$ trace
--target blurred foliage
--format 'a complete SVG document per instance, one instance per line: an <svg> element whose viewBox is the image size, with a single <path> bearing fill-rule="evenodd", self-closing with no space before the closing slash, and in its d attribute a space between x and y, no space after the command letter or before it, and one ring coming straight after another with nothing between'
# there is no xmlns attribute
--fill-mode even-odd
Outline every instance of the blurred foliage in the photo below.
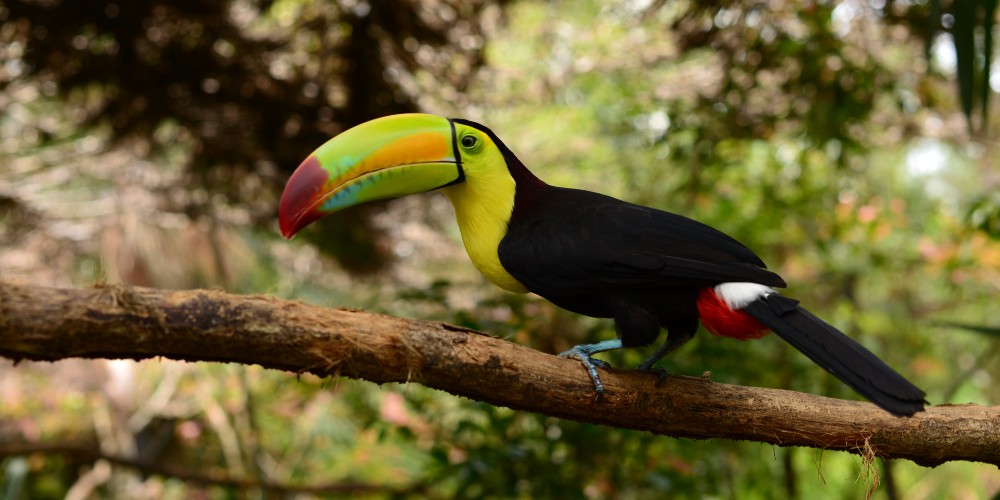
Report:
<svg viewBox="0 0 1000 500"><path fill-rule="evenodd" d="M477 19L486 2L424 5L402 1L381 1L376 9L364 2L319 2L284 0L224 0L168 2L88 2L5 0L0 6L6 64L0 83L5 90L29 82L44 96L60 96L64 114L77 127L105 126L115 140L134 138L150 142L149 147L167 147L172 140L183 140L194 153L187 159L190 168L216 191L246 188L246 182L231 182L249 172L265 174L274 169L290 172L306 152L344 128L383 115L417 110L416 97L405 91L402 74L432 73L441 83L461 92L480 61L481 31ZM39 124L36 144L22 144L27 148L50 141L54 130ZM168 133L160 129L170 123L181 130ZM241 200L251 200L254 193L244 193Z"/></svg>
<svg viewBox="0 0 1000 500"><path fill-rule="evenodd" d="M737 236L794 285L788 293L859 340L927 391L933 404L1000 401L995 338L962 328L1000 325L994 302L1000 288L1000 149L982 133L969 135L956 81L955 45L929 22L949 14L954 4L899 2L633 2L611 5L595 1L493 3L317 1L138 2L0 1L0 159L0 276L51 284L86 284L100 279L164 287L216 286L461 324L549 352L614 334L610 323L572 315L536 298L492 289L467 263L448 203L439 196L407 198L349 213L291 243L279 240L271 220L284 175L331 134L372 116L415 109L476 119L490 125L533 171L549 182L598 191L691 216ZM729 442L680 440L565 421L485 405L420 387L317 379L236 366L72 361L55 364L0 365L0 440L93 441L106 451L200 471L303 486L334 484L380 496L483 497L694 498L859 498L874 480L857 456ZM675 373L697 376L710 369L712 380L856 398L849 390L776 339L742 342L703 335L662 364ZM0 461L0 468L34 498L86 493L127 497L256 496L252 490L192 483L40 454ZM907 462L891 464L875 496L894 491L902 498L983 498L1000 490L995 467L950 463L929 471ZM607 355L618 367L636 364L648 353L638 350Z"/></svg>
<svg viewBox="0 0 1000 500"><path fill-rule="evenodd" d="M383 115L417 110L419 97L413 80L430 78L453 94L462 93L482 59L482 12L494 2L419 2L380 0L376 9L366 2L334 2L287 0L248 0L99 2L0 0L0 59L8 62L0 68L0 88L8 99L0 104L20 123L19 152L70 140L81 130L106 137L108 147L125 143L149 156L169 155L173 164L183 167L184 186L204 186L213 196L186 196L187 190L166 198L173 210L192 217L214 214L222 202L248 209L254 223L269 223L281 183L303 157L328 138L353 125ZM323 221L328 237L321 242L361 272L382 264L387 257L374 243L378 236L362 209L349 218L352 224ZM51 120L54 111L37 109L55 101L63 120ZM360 245L368 251L349 252Z"/></svg>

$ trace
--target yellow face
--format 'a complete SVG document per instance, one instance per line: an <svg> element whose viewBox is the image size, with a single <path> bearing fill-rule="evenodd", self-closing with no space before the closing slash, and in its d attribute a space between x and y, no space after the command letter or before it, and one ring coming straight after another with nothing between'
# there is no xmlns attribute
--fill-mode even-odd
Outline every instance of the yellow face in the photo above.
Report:
<svg viewBox="0 0 1000 500"><path fill-rule="evenodd" d="M470 126L455 123L455 137L465 177L464 182L446 187L443 191L453 204L466 250L478 270L494 284L509 291L523 293L528 290L502 267L497 252L500 242L506 233L513 208L516 184L508 169L502 153L486 133Z"/></svg>

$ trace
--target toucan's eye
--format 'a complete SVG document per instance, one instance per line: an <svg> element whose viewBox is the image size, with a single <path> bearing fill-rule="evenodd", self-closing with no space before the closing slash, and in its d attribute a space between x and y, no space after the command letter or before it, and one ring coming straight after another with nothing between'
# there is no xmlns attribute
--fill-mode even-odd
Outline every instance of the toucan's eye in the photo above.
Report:
<svg viewBox="0 0 1000 500"><path fill-rule="evenodd" d="M478 139L473 135L467 135L462 137L460 141L462 146L465 148L471 148L475 147L478 143Z"/></svg>

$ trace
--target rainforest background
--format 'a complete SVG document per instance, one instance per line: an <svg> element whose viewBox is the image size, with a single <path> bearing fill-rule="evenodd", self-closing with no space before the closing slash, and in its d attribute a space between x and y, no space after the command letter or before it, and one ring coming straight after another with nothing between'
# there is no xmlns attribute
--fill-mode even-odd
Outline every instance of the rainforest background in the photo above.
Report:
<svg viewBox="0 0 1000 500"><path fill-rule="evenodd" d="M287 176L310 151L345 128L385 114L420 111L473 119L492 127L534 172L550 183L596 191L696 218L743 241L792 284L789 293L857 339L926 390L931 403L998 403L1000 364L1000 148L997 141L996 1L633 1L611 4L595 1L219 0L139 1L0 0L0 279L56 286L120 283L166 288L213 287L461 324L548 352L614 336L612 322L576 317L534 296L512 295L489 285L467 261L448 202L439 193L374 204L324 219L290 243L277 234L276 202ZM0 362L0 475L5 498L241 498L343 495L449 498L859 498L879 479L874 498L988 498L1000 492L1000 474L994 466L952 462L930 470L908 462L881 463L871 471L854 455L738 442L675 439L566 421L490 406L415 385L382 385L219 364L73 360L54 363ZM709 369L712 380L858 399L850 390L775 338L744 342L702 335L662 364L675 373L697 376ZM84 441L106 452L174 466L179 475L150 474L57 451L59 443ZM53 453L5 454L4 442L51 442ZM617 366L636 364L648 353L635 350L605 356ZM241 487L212 480L221 477L246 479ZM265 482L286 487L275 491L253 486Z"/></svg>

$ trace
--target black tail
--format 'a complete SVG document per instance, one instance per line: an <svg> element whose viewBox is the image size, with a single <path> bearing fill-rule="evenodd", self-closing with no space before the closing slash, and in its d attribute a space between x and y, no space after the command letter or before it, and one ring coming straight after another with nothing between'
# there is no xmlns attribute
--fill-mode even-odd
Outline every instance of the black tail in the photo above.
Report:
<svg viewBox="0 0 1000 500"><path fill-rule="evenodd" d="M838 330L798 305L798 301L771 293L747 305L744 310L808 357L866 398L887 411L898 416L910 416L925 408L925 393L891 368L867 349Z"/></svg>

